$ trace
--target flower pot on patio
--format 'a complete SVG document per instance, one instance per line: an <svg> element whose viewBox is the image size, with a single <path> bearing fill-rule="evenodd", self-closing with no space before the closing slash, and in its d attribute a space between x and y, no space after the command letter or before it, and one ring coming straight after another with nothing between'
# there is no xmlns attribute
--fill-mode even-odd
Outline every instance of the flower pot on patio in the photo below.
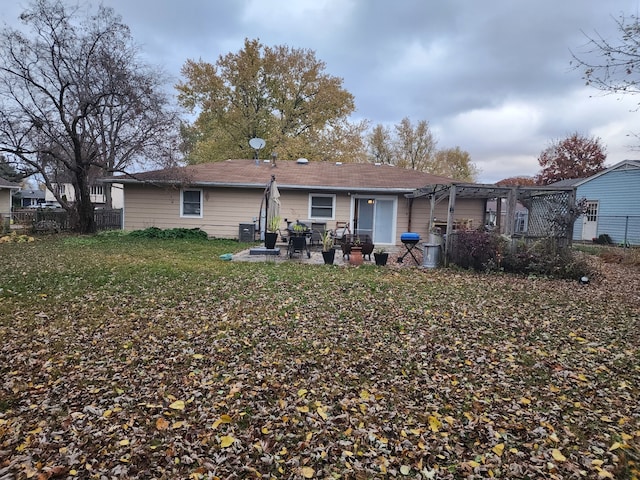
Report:
<svg viewBox="0 0 640 480"><path fill-rule="evenodd" d="M355 266L362 265L363 261L362 248L359 246L352 245L350 250L349 257L349 264Z"/></svg>
<svg viewBox="0 0 640 480"><path fill-rule="evenodd" d="M389 254L386 252L382 252L380 253L374 253L374 257L376 265L381 266L385 266L387 263Z"/></svg>
<svg viewBox="0 0 640 480"><path fill-rule="evenodd" d="M265 248L268 249L274 249L276 244L278 234L276 233L278 232L266 232L265 235Z"/></svg>
<svg viewBox="0 0 640 480"><path fill-rule="evenodd" d="M335 255L335 251L332 247L331 249L326 251L322 251L322 255L324 260L324 264L330 265L334 263Z"/></svg>

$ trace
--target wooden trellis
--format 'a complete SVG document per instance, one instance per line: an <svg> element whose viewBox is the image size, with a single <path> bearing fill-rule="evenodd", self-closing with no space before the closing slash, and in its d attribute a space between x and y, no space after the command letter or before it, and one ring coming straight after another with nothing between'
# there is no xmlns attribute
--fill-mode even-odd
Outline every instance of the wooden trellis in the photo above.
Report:
<svg viewBox="0 0 640 480"><path fill-rule="evenodd" d="M522 203L528 208L529 212L528 234L532 236L541 236L566 237L568 233L568 226L565 220L569 214L571 206L568 192L561 192L545 195L541 195L531 198L529 202L523 201Z"/></svg>
<svg viewBox="0 0 640 480"><path fill-rule="evenodd" d="M527 237L555 237L563 244L570 245L573 234L573 223L576 217L575 187L506 187L489 184L450 183L446 184L428 185L407 195L407 199L428 196L431 200L431 220L437 203L447 198L449 203L447 223L447 232L453 232L453 226L456 198L496 199L498 208L501 208L502 200L506 200L506 215L505 234L509 236L514 235L514 230L517 201L529 209ZM451 234L447 236L444 246L444 257L447 264L449 250L452 244Z"/></svg>

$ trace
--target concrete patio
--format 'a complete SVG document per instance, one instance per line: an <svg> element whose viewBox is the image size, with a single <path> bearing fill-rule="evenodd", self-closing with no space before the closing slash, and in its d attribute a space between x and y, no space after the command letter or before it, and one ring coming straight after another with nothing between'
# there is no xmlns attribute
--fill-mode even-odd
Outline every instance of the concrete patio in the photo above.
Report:
<svg viewBox="0 0 640 480"><path fill-rule="evenodd" d="M256 254L255 252L259 250L261 246L249 248L233 255L232 261L251 262L296 262L302 264L324 264L321 248L318 246L312 246L310 250L310 258L307 258L306 252L300 253L296 253L290 259L287 253L287 244L283 243L278 243L275 248L280 250L280 254ZM389 254L387 267L411 267L422 266L422 248L417 248L413 250L414 254L419 263L418 265L411 256L407 254L402 263L398 263L398 257L402 255L406 252L404 246L396 246L394 247L384 247ZM339 247L337 247L334 261L334 265L349 266L348 259L343 256ZM375 265L374 257L372 253L371 260L364 259L363 265ZM255 251L251 254L251 250Z"/></svg>

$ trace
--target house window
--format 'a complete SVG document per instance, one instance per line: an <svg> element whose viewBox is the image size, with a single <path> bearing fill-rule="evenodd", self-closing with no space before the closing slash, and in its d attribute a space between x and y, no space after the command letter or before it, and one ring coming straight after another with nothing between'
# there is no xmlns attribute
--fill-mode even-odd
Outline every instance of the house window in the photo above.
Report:
<svg viewBox="0 0 640 480"><path fill-rule="evenodd" d="M202 190L181 190L181 217L202 217Z"/></svg>
<svg viewBox="0 0 640 480"><path fill-rule="evenodd" d="M587 221L592 222L593 222L597 221L598 207L598 203L596 202L588 202L586 206L586 211Z"/></svg>
<svg viewBox="0 0 640 480"><path fill-rule="evenodd" d="M335 195L331 195L311 194L309 204L310 208L309 213L309 218L316 219L335 219Z"/></svg>
<svg viewBox="0 0 640 480"><path fill-rule="evenodd" d="M103 195L103 186L101 185L94 185L90 187L90 194L93 195L99 196Z"/></svg>

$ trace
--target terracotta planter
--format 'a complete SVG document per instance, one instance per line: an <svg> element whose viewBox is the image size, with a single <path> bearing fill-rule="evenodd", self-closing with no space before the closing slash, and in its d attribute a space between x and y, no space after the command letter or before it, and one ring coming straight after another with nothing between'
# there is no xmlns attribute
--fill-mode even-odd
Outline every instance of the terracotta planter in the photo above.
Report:
<svg viewBox="0 0 640 480"><path fill-rule="evenodd" d="M356 266L361 265L362 265L363 261L363 258L362 251L361 247L352 246L349 255L349 264Z"/></svg>
<svg viewBox="0 0 640 480"><path fill-rule="evenodd" d="M374 245L369 235L352 235L350 234L345 236L340 243L343 255L345 258L350 255L352 248L357 246L361 249L361 254L364 258L368 257L368 260L371 260L371 253L373 253Z"/></svg>

